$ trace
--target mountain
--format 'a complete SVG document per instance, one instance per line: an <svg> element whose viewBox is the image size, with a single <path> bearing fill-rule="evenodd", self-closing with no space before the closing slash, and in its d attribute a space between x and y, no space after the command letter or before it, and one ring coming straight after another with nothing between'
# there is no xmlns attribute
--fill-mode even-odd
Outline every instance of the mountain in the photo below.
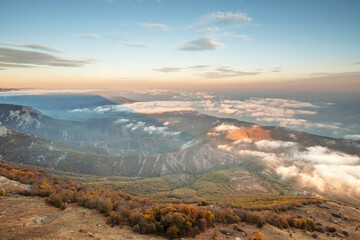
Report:
<svg viewBox="0 0 360 240"><path fill-rule="evenodd" d="M148 117L139 114L125 113L120 115L116 118L93 119L85 121L71 121L51 118L32 108L24 106L7 104L0 104L0 122L5 126L9 128L23 133L30 134L46 139L54 141L61 141L73 144L77 146L99 148L112 155L116 155L134 153L152 153L173 151L180 148L193 139L190 135L174 130Z"/></svg>
<svg viewBox="0 0 360 240"><path fill-rule="evenodd" d="M214 199L222 199L224 188L232 197L240 198L239 192L243 194L256 193L272 197L291 193L293 188L330 197L357 204L360 194L350 179L357 179L356 170L360 163L360 141L324 137L280 127L262 126L252 123L226 118L219 118L194 111L184 111L162 112L150 114L141 114L129 111L120 111L99 114L104 117L78 121L74 121L52 118L30 107L0 103L1 132L0 137L0 154L5 161L37 166L63 172L101 176L144 177L160 177L173 176L172 180L161 180L161 186L177 182L182 186L181 191L177 188L165 193L168 196L187 196L199 195ZM148 189L152 182L143 182L144 189ZM122 186L130 186L130 191L135 186L133 181ZM202 181L199 174L211 174ZM212 188L221 190L213 193ZM340 173L343 178L337 181ZM104 106L99 109L109 108ZM244 184L250 188L244 188Z"/></svg>
<svg viewBox="0 0 360 240"><path fill-rule="evenodd" d="M102 106L105 105L114 105L135 102L131 100L123 97L117 98L115 102L108 99L104 97L97 95L73 94L42 94L40 95L14 95L4 96L0 97L0 103L14 104L21 105L26 105L31 106L42 111L55 110L66 110L82 108Z"/></svg>
<svg viewBox="0 0 360 240"><path fill-rule="evenodd" d="M51 118L30 107L6 104L0 104L0 120L4 126L22 133L34 135L46 142L53 141L68 148L77 148L81 155L96 154L91 159L96 157L108 159L99 161L98 166L103 165L107 168L112 164L112 171L106 171L100 175L151 176L158 176L177 173L198 173L224 167L256 165L254 159L259 158L260 144L287 144L298 151L303 151L312 146L319 146L334 151L340 151L346 154L352 154L359 155L360 143L356 141L323 137L279 127L264 127L254 124L233 119L223 119L191 111L168 112L148 115L132 113L118 113L117 118L92 119L85 121L70 121ZM88 166L80 169L71 166L70 171L86 173L95 172L99 174L98 170L88 170L94 167L89 161ZM270 149L260 150L269 154L276 154L280 151L291 151L274 146ZM52 162L49 166L62 170L67 170L67 168L57 167ZM30 135L20 135L24 138L30 138ZM18 143L17 149L21 148L22 144Z"/></svg>

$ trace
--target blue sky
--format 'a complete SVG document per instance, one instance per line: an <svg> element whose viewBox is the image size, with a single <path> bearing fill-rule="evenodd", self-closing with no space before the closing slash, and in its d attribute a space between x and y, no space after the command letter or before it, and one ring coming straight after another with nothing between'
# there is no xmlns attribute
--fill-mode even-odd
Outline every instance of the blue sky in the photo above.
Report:
<svg viewBox="0 0 360 240"><path fill-rule="evenodd" d="M321 0L317 1L253 0L199 0L193 1L157 0L62 0L0 0L0 74L4 76L6 86L26 87L51 86L58 87L76 82L78 87L85 85L100 86L106 82L106 87L124 83L152 82L185 84L191 81L201 84L221 82L225 84L279 81L295 81L315 77L325 78L337 74L342 82L349 72L358 74L360 65L360 1ZM349 80L349 84L358 83L358 78Z"/></svg>

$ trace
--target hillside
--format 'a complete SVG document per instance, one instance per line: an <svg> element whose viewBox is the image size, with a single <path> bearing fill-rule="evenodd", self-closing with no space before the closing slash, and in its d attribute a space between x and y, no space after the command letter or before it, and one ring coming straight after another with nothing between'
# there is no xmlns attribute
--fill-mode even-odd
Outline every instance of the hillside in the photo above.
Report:
<svg viewBox="0 0 360 240"><path fill-rule="evenodd" d="M30 107L0 103L0 116L3 132L0 137L0 153L4 161L43 167L66 174L71 173L100 176L134 177L125 181L109 182L112 186L128 189L131 193L156 199L163 198L180 198L189 201L201 199L212 201L221 201L237 205L247 204L260 196L260 199L274 199L292 195L297 191L304 191L353 204L359 204L360 191L352 185L351 178L357 178L352 168L357 168L360 161L360 141L324 137L280 127L267 127L231 119L214 117L194 111L182 111L142 114L126 111L101 113L102 118L96 118L80 121L73 121L51 118ZM152 179L140 179L143 188L137 188L134 184L137 177L151 177ZM170 186L166 176L178 183L175 187ZM165 186L163 190L152 192L160 186ZM227 194L229 201L223 198L223 191ZM339 175L347 177L338 182ZM162 177L157 181L153 181L154 177ZM213 177L203 179L206 174ZM112 108L104 105L101 109Z"/></svg>
<svg viewBox="0 0 360 240"><path fill-rule="evenodd" d="M134 228L132 229L126 225L118 226L114 226L108 225L105 217L93 209L87 209L79 206L75 203L68 204L65 210L60 210L46 203L43 198L35 196L26 196L20 195L24 189L31 192L36 190L31 185L21 184L16 181L12 181L4 177L0 177L0 187L6 191L6 196L0 196L0 219L5 219L0 226L0 233L1 239L75 239L132 239L136 240L145 239L163 239L162 237L153 235L145 235L134 233ZM316 224L316 231L310 231L294 228L288 228L282 229L269 224L262 226L244 221L235 220L235 224L216 222L215 226L191 239L236 239L236 237L249 240L255 232L261 232L266 240L289 239L326 239L330 238L355 240L360 238L360 210L347 205L326 201L321 204L299 205L293 209L282 211L283 216L297 216L298 219L304 218L313 220ZM212 206L214 212L219 211L217 207ZM215 214L217 218L220 216Z"/></svg>

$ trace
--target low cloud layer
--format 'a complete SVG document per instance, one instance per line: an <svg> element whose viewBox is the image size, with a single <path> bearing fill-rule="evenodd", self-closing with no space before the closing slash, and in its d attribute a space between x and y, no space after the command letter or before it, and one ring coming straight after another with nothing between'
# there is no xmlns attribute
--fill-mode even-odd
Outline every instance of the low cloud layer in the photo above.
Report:
<svg viewBox="0 0 360 240"><path fill-rule="evenodd" d="M167 112L182 111L196 111L193 107L191 102L179 101L154 101L150 102L138 102L130 104L116 105L106 105L93 108L74 109L68 112L77 113L96 113L101 114L105 113L128 112L135 112L145 114L154 114Z"/></svg>
<svg viewBox="0 0 360 240"><path fill-rule="evenodd" d="M273 141L269 140L255 141L237 141L230 145L219 145L218 148L226 151L230 151L236 153L245 158L250 159L257 159L263 162L266 167L283 178L292 178L297 186L314 188L326 194L336 194L338 195L345 194L351 197L360 197L360 160L359 156L351 155L324 147L320 146L315 146L304 148L293 142Z"/></svg>
<svg viewBox="0 0 360 240"><path fill-rule="evenodd" d="M192 91L161 89L139 89L133 90L121 89L114 92L120 96L125 96L129 98L144 101L144 102L127 105L123 106L123 111L130 110L152 113L164 111L176 111L191 110L215 116L233 118L262 125L280 126L321 135L325 135L335 137L341 137L355 140L359 140L359 127L358 123L346 124L340 120L332 121L331 117L323 119L323 114L330 116L335 114L338 108L335 104L328 102L308 102L291 99L271 98L249 98L241 100L235 100L228 97L223 97L210 92L200 91ZM165 74L170 74L177 71L197 71L210 70L214 66L208 65L191 65L183 67L174 67L154 69Z"/></svg>
<svg viewBox="0 0 360 240"><path fill-rule="evenodd" d="M131 131L141 131L146 133L150 135L159 135L165 137L172 136L176 136L182 133L178 131L172 131L166 126L156 126L140 121L139 122L129 123L124 126L126 128L130 130Z"/></svg>
<svg viewBox="0 0 360 240"><path fill-rule="evenodd" d="M350 135L345 135L344 138L354 140L360 140L360 134L348 134Z"/></svg>

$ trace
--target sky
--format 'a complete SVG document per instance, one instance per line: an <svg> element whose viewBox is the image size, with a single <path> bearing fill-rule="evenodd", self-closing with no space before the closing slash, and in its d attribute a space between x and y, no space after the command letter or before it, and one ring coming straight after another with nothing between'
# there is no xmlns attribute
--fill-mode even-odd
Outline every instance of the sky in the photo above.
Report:
<svg viewBox="0 0 360 240"><path fill-rule="evenodd" d="M153 87L248 89L306 91L339 92L356 94L360 92L360 2L356 0L304 0L300 1L276 0L272 1L262 0L98 0L0 0L0 87L53 88L82 88L86 87L101 88L124 87Z"/></svg>

